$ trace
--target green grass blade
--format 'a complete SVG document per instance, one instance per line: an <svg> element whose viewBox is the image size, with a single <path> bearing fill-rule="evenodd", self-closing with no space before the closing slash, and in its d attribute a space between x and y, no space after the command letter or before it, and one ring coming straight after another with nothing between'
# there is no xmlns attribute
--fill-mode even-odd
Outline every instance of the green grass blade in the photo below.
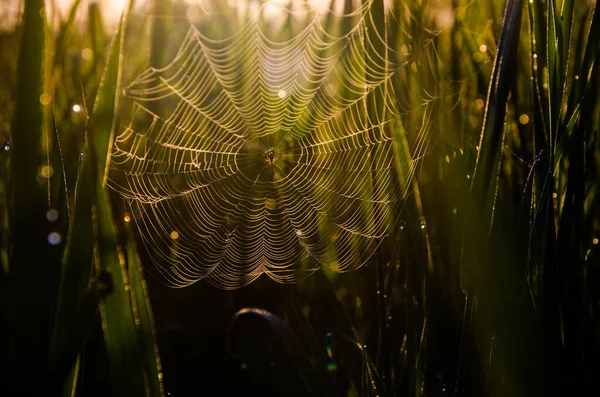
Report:
<svg viewBox="0 0 600 397"><path fill-rule="evenodd" d="M162 371L157 342L154 319L143 269L140 259L138 256L133 233L131 233L127 245L127 261L135 321L138 326L138 336L141 347L141 352L146 360L145 367L148 377L148 381L149 391L148 396L157 397L164 395L164 387L162 381Z"/></svg>
<svg viewBox="0 0 600 397"><path fill-rule="evenodd" d="M420 310L427 311L427 293L430 276L433 272L433 260L429 238L429 232L425 222L425 216L419 188L417 180L413 178L415 167L411 157L408 140L401 119L397 115L393 119L391 129L393 138L394 164L397 171L398 184L402 192L411 192L405 199L406 201L402 211L402 220L398 237L402 245L399 261L406 275L406 296L417 296L422 301L422 309L416 307L408 312L406 316L406 368L401 382L408 385L408 395L420 396L425 366L425 341L422 336L426 333L426 319L422 323L418 320L422 314ZM386 294L391 297L394 293L392 288Z"/></svg>
<svg viewBox="0 0 600 397"><path fill-rule="evenodd" d="M503 148L504 126L508 96L513 80L512 76L515 70L522 13L522 0L508 0L505 16L489 86L482 131L478 148L477 162L473 176L472 189L474 196L479 204L478 215L484 215L485 219L489 219L489 228L493 222L495 198L497 191L497 179L500 166L500 161Z"/></svg>
<svg viewBox="0 0 600 397"><path fill-rule="evenodd" d="M43 0L25 1L19 52L17 76L17 99L11 128L12 138L10 163L11 179L9 187L12 191L10 198L10 242L12 246L9 269L11 288L10 294L13 355L15 374L29 373L34 377L41 376L47 367L49 316L47 307L50 251L47 240L46 209L46 193L37 181L38 168L44 161L40 144L42 136L43 120L42 105L48 106L52 98L43 92L45 12ZM25 388L31 390L38 385L18 385L21 391ZM9 382L16 380L9 375Z"/></svg>
<svg viewBox="0 0 600 397"><path fill-rule="evenodd" d="M124 258L117 243L115 228L112 219L112 213L105 188L105 172L109 159L112 131L116 122L115 111L118 106L118 93L121 70L121 52L125 23L123 18L115 35L93 109L88 129L88 137L77 183L75 206L64 262L56 324L54 357L60 363L59 368L67 368L66 362L76 366L72 372L77 373L76 355L67 353L79 350L86 334L76 330L86 329L86 324L92 317L78 315L77 303L89 301L81 288L87 286L91 271L92 251L97 274L110 274L113 291L100 302L103 327L113 388L120 396L146 395L159 396L163 393L159 378L159 364L153 343L147 360L140 348L140 339L152 332L151 322L147 320L151 313L146 300L137 300L134 307ZM71 376L63 389L67 395L73 390L72 383L76 377ZM135 313L143 313L146 321L136 320ZM135 278L138 284L144 279L138 273ZM140 294L135 285L132 293ZM90 214L92 214L93 228L90 224ZM73 334L78 337L64 338ZM68 339L67 343L59 342Z"/></svg>
<svg viewBox="0 0 600 397"><path fill-rule="evenodd" d="M114 288L112 293L103 298L100 307L104 335L114 390L121 396L137 396L148 395L147 375L144 369L144 361L138 338L138 333L131 300L129 279L125 265L125 259L119 248L110 205L105 187L105 172L109 159L108 155L111 145L112 132L116 125L116 110L118 106L118 92L121 74L122 50L125 21L123 16L113 41L90 121L88 146L91 157L91 172L94 180L93 201L95 210L92 214L96 241L95 266L98 273L106 272L111 275Z"/></svg>
<svg viewBox="0 0 600 397"><path fill-rule="evenodd" d="M56 48L54 60L55 65L64 60L65 57L68 52L68 40L72 31L77 13L82 0L75 0L72 5L67 19L61 26L56 40Z"/></svg>
<svg viewBox="0 0 600 397"><path fill-rule="evenodd" d="M101 297L111 292L112 288L110 276L105 273L98 277L92 278L89 284L83 293L69 324L57 337L55 344L58 353L54 355L51 364L51 379L54 390L62 390L62 395L67 396L73 395L76 390L77 375L79 371L79 355L84 346L98 313L98 307Z"/></svg>

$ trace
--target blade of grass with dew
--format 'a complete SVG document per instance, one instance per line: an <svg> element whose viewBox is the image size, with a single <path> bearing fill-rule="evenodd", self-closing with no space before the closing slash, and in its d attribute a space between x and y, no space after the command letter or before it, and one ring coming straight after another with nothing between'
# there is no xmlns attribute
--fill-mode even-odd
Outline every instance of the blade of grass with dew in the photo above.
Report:
<svg viewBox="0 0 600 397"><path fill-rule="evenodd" d="M91 264L93 247L96 245L94 257L98 274L108 274L112 275L113 292L104 298L101 304L106 343L114 389L120 395L162 395L161 387L156 387L159 375L149 378L143 362L145 356L139 349L137 328L131 298L127 275L123 266L124 260L117 246L112 216L104 187L104 179L111 139L111 132L114 125L114 111L117 105L118 82L120 78L121 62L121 51L124 21L122 20L114 40L90 121L87 142L77 185L76 202L67 251L65 255L65 268L63 272L63 284L68 286L70 281L80 285L86 284L90 276L90 267L81 264ZM69 316L74 310L74 303L82 299L81 295L68 288L61 288L61 307L70 305L70 314L66 309L61 312L64 321L57 321L56 339L62 331ZM65 388L66 393L72 390L73 376ZM141 331L152 332L145 329L149 324L140 322ZM156 373L157 360L153 350L152 357ZM95 228L90 228L89 219L91 213ZM75 298L79 295L79 299L65 299L68 294ZM58 352L71 349L57 347ZM139 303L138 311L147 302ZM81 338L69 338L75 340Z"/></svg>
<svg viewBox="0 0 600 397"><path fill-rule="evenodd" d="M108 273L104 273L97 277L92 277L89 283L81 295L70 321L56 336L53 347L58 351L51 357L51 388L56 394L59 390L63 396L75 396L81 358L79 357L98 315L98 308L101 298L112 292L112 281Z"/></svg>
<svg viewBox="0 0 600 397"><path fill-rule="evenodd" d="M515 230L510 223L512 215L503 202L510 187L502 182L502 162L504 155L507 107L510 92L514 87L521 23L523 5L521 0L508 0L488 92L484 118L471 190L470 209L465 216L465 239L463 243L461 282L469 300L476 299L477 307L474 325L474 340L480 355L498 345L502 346L501 355L496 359L497 365L504 366L506 383L518 395L529 395L542 386L538 384L539 374L528 371L538 370L532 359L532 355L523 352L537 351L530 342L535 341L536 329L529 312L530 308L521 298L522 279L521 270L513 265L518 258L513 253L519 251L519 242L507 230ZM489 375L492 360L482 366ZM490 377L485 375L485 389L489 390ZM504 245L515 247L512 251L498 248ZM497 209L503 215L496 222L495 217ZM502 196L502 203L497 198Z"/></svg>
<svg viewBox="0 0 600 397"><path fill-rule="evenodd" d="M149 391L148 396L159 397L164 395L164 388L162 380L162 368L159 353L153 315L143 268L138 254L133 232L130 231L126 249L127 255L128 276L130 281L133 311L138 331L138 338L140 342L141 352L145 359L145 368L148 378L148 387Z"/></svg>
<svg viewBox="0 0 600 397"><path fill-rule="evenodd" d="M76 185L73 214L71 218L63 262L54 327L51 356L51 361L54 365L66 365L64 357L65 352L73 351L73 347L63 344L72 342L76 344L75 348L79 348L78 344L80 337L66 339L64 335L71 335L75 333L69 328L78 327L87 331L87 327L73 322L79 303L83 300L92 275L92 263L94 247L94 238L90 224L90 213L92 215L94 174L92 170L90 147L91 133L97 124L96 120L108 120L108 131L111 127L114 102L105 103L108 95L114 98L116 93L116 77L115 82L103 81L103 85L99 90L92 117L94 124L88 126L87 143L85 147ZM75 390L74 385L77 381L76 376L80 360L74 359L73 363L74 367L64 385L63 395L71 395ZM96 145L104 145L104 159L108 150L109 133L103 141L97 139ZM97 153L96 158L101 157L103 153ZM89 316L78 316L83 319ZM58 367L52 370L59 371Z"/></svg>
<svg viewBox="0 0 600 397"><path fill-rule="evenodd" d="M571 114L570 120L564 120L561 124L562 153L568 161L568 166L564 173L566 177L563 205L558 211L558 221L557 246L561 287L562 341L564 362L569 364L564 366L564 393L585 394L586 383L577 381L591 364L586 362L587 355L581 352L589 351L589 339L586 334L589 318L587 313L588 291L588 279L585 261L586 253L586 217L585 202L587 194L586 189L589 166L587 162L586 147L589 141L588 135L598 127L590 123L594 118L594 109L598 102L597 95L586 96L587 89L579 92L580 97L578 101L569 100L564 103L565 116ZM568 76L573 78L571 86L575 88L578 80L574 76L581 71L575 70ZM595 44L583 35L580 39L586 39L586 45ZM577 107L571 110L566 103ZM565 51L571 52L570 46ZM591 90L596 89L592 84ZM565 78L565 92L567 87Z"/></svg>
<svg viewBox="0 0 600 397"><path fill-rule="evenodd" d="M69 342L63 337L67 333L79 303L83 298L84 292L88 287L92 273L93 236L89 221L92 208L91 199L91 176L89 172L89 154L86 146L77 180L73 212L69 224L69 230L64 254L58 294L57 309L55 314L51 353L51 363L65 361L59 358L68 347L62 345L63 341ZM79 365L78 361L71 373L71 377L65 386L65 395L72 395L73 385L76 381L75 374Z"/></svg>
<svg viewBox="0 0 600 397"><path fill-rule="evenodd" d="M160 372L150 380L144 366L152 360L157 364L155 353L147 360L141 349L130 291L132 287L127 273L125 257L118 246L114 223L105 185L106 171L112 139L112 132L117 125L116 110L118 106L118 95L122 66L122 49L127 13L122 18L113 42L90 122L88 140L93 180L93 205L92 220L96 244L94 258L96 272L100 273L106 272L111 275L114 288L112 293L108 295L101 301L100 310L113 387L118 395L127 396L137 396L148 395L157 387L150 387L149 382L159 382Z"/></svg>
<svg viewBox="0 0 600 397"><path fill-rule="evenodd" d="M427 227L417 180L413 179L414 171L414 165L411 158L408 141L399 115L394 115L391 128L395 167L397 174L397 183L403 191L411 192L406 198L406 203L403 208L403 216L407 221L402 220L397 232L403 248L399 256L400 266L404 266L406 281L406 299L411 300L415 296L421 299L423 311L427 311L427 295L429 274L433 271L433 260ZM427 331L425 317L420 325L416 322L420 316L407 304L406 311L406 360L408 372L404 378L396 381L406 385L408 395L420 396L422 391L423 374L425 369L425 351L426 341L423 337ZM393 295L392 285L387 293L388 297ZM424 264L421 266L413 266L414 263Z"/></svg>
<svg viewBox="0 0 600 397"><path fill-rule="evenodd" d="M472 190L480 205L477 216L483 216L490 229L493 222L495 198L497 191L497 179L501 155L503 148L504 126L507 102L512 80L511 76L515 69L522 12L522 0L509 0L506 7L505 16L491 78L489 84L488 95L485 108L485 113L479 146L476 167L473 174Z"/></svg>
<svg viewBox="0 0 600 397"><path fill-rule="evenodd" d="M12 359L14 374L28 373L35 377L42 375L46 368L48 353L47 333L50 322L47 308L49 271L48 260L49 248L45 218L46 194L37 182L38 167L44 162L40 146L42 135L43 121L42 106L50 105L51 97L43 91L45 10L43 0L26 1L23 15L22 32L18 61L17 78L17 100L11 129L12 133L9 192L10 242L11 246L9 271L10 283L10 300L9 315L12 332L13 355ZM25 388L30 390L40 386L29 384L18 386L21 391ZM8 375L7 382L13 382L18 378Z"/></svg>

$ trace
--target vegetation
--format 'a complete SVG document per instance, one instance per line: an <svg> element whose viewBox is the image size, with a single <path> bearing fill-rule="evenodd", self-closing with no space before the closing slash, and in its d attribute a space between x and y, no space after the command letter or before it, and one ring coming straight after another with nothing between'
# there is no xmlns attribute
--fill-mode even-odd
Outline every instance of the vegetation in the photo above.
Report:
<svg viewBox="0 0 600 397"><path fill-rule="evenodd" d="M363 268L339 275L326 269L293 284L278 284L264 277L236 291L224 291L202 281L183 289L166 288L153 274L152 257L137 245L144 237L130 225L136 216L121 197L106 188L107 164L114 136L130 112L121 89L150 64L159 67L169 63L188 30L188 19L197 26L223 34L233 24L225 2L213 2L210 9L172 0L129 5L113 29L99 5L76 0L64 16L40 0L25 0L17 25L5 24L0 37L0 131L5 140L0 158L1 235L0 308L0 388L10 395L104 395L143 396L258 393L262 395L433 396L512 396L585 395L595 390L600 350L600 141L600 11L596 1L550 0L463 1L439 0L375 2L367 36L384 25L389 56L402 66L394 76L393 87L397 109L388 128L394 136L395 181L406 193L392 230ZM356 55L357 69L375 68L372 57ZM379 98L373 94L367 101L369 114L375 113ZM294 22L287 20L281 29L293 32ZM359 3L345 1L346 11Z"/></svg>

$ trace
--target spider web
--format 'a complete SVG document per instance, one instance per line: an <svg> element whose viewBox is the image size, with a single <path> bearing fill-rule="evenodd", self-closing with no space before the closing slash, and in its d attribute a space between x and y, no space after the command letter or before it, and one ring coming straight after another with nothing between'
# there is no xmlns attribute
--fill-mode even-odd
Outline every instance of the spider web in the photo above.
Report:
<svg viewBox="0 0 600 397"><path fill-rule="evenodd" d="M352 271L366 262L392 227L398 204L405 192L399 191L394 168L393 138L389 126L393 114L397 112L391 79L400 66L389 61L391 50L380 35L366 35L371 1L349 14L328 14L344 28L326 30L320 17L305 18L305 26L289 38L271 39L259 17L248 22L236 33L224 39L213 39L191 26L174 60L164 68L149 68L130 83L123 92L133 103L131 120L118 131L112 155L109 185L127 199L150 257L167 283L180 287L204 279L221 288L238 288L265 274L277 282L292 283L324 266L339 272Z"/></svg>

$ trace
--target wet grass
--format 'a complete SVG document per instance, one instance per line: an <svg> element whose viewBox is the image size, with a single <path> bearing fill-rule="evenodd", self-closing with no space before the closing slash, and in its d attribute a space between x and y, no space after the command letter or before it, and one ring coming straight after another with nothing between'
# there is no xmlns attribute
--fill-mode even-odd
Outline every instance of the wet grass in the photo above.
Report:
<svg viewBox="0 0 600 397"><path fill-rule="evenodd" d="M386 26L388 40L406 66L399 71L393 85L399 110L391 125L398 185L408 193L394 229L370 264L354 272L337 276L323 271L297 284L283 287L263 279L235 292L221 291L202 283L184 290L172 290L143 274L148 254L136 248L136 235L125 220L123 203L107 191L103 183L113 126L120 122L118 87L149 64L161 65L172 56L169 40L178 41L187 31L183 3L155 1L156 13L142 8L126 15L116 32L108 28L100 7L77 1L62 21L41 17L42 0L27 1L20 24L0 34L0 63L7 76L0 77L0 135L5 141L0 158L2 181L0 305L0 385L10 396L50 390L50 395L164 395L235 394L252 391L265 395L510 396L584 395L595 389L595 376L600 369L600 259L599 244L600 11L595 1L394 1L393 13L375 13L374 26ZM372 98L369 112L377 113L378 98ZM75 18L76 11L85 9L83 22ZM415 136L426 136L422 146L415 145ZM218 16L199 22L210 27ZM60 241L49 245L51 232ZM418 164L413 178L409 164Z"/></svg>

